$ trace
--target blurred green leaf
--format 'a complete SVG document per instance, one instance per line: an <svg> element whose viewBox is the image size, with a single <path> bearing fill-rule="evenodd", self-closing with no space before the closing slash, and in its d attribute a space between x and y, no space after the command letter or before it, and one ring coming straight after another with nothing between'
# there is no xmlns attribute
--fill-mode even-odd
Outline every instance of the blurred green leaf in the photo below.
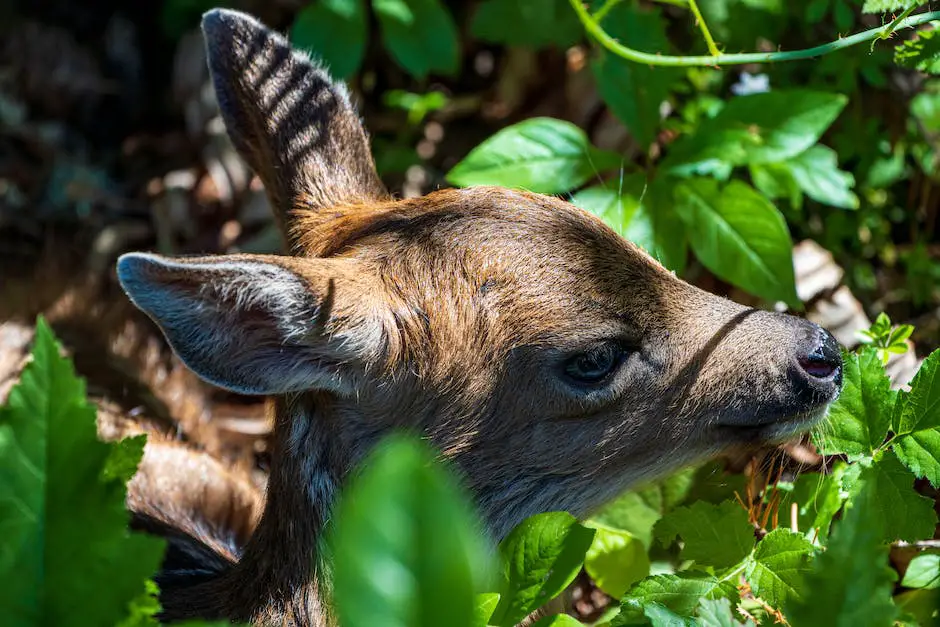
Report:
<svg viewBox="0 0 940 627"><path fill-rule="evenodd" d="M291 42L294 46L311 52L317 58L325 62L333 76L340 79L350 79L358 70L364 57L368 35L368 24L365 4L365 0L319 0L309 4L298 13L291 28L290 35Z"/></svg>
<svg viewBox="0 0 940 627"><path fill-rule="evenodd" d="M455 74L459 68L459 50L458 31L451 15L439 0L371 0L377 18L382 28L385 45L396 61L415 78L422 79L432 73Z"/></svg>
<svg viewBox="0 0 940 627"><path fill-rule="evenodd" d="M531 624L531 627L584 627L584 624L569 615L559 614L560 615L546 616Z"/></svg>
<svg viewBox="0 0 940 627"><path fill-rule="evenodd" d="M591 65L600 94L611 110L631 132L634 138L644 147L648 147L655 139L660 125L662 104L669 96L671 86L678 77L676 71L668 68L648 66L631 62L601 49ZM670 49L665 33L665 26L658 8L642 8L632 3L622 3L617 5L608 13L603 22L606 32L623 44L632 48L654 52L666 53Z"/></svg>
<svg viewBox="0 0 940 627"><path fill-rule="evenodd" d="M940 73L940 31L933 29L931 30L919 30L912 39L905 40L894 49L894 60L898 65L932 74Z"/></svg>
<svg viewBox="0 0 940 627"><path fill-rule="evenodd" d="M484 0L477 9L471 23L471 32L477 37L488 42L540 48L552 45L567 47L577 42L582 36L582 29L581 25L567 0Z"/></svg>
<svg viewBox="0 0 940 627"><path fill-rule="evenodd" d="M846 496L840 490L840 473L845 466L845 462L834 462L832 474L801 473L793 484L778 482L777 487L781 492L779 511L783 512L790 511L792 504L797 504L797 524L806 537L823 542L827 540L832 520L841 508Z"/></svg>
<svg viewBox="0 0 940 627"><path fill-rule="evenodd" d="M926 4L925 0L865 0L862 9L864 13L878 13L899 12L911 7L915 7L922 4Z"/></svg>
<svg viewBox="0 0 940 627"><path fill-rule="evenodd" d="M474 614L473 627L487 627L499 601L500 595L497 593L482 593L477 595L477 600Z"/></svg>
<svg viewBox="0 0 940 627"><path fill-rule="evenodd" d="M647 548L641 540L627 531L612 528L589 521L585 525L596 530L593 541L586 554L584 564L585 569L599 588L612 597L618 598L624 594L630 586L646 577L650 574L650 563L647 553Z"/></svg>
<svg viewBox="0 0 940 627"><path fill-rule="evenodd" d="M498 185L548 194L561 193L580 186L603 172L619 168L621 161L619 155L599 150L591 146L584 131L568 122L551 118L533 118L501 130L475 148L447 174L448 181L457 186Z"/></svg>
<svg viewBox="0 0 940 627"><path fill-rule="evenodd" d="M799 309L801 304L796 294L792 255L792 243L784 218L776 208L751 187L740 181L733 181L722 189L717 181L709 179L694 179L679 182L676 188L676 210L688 229L690 245L700 261L717 276L768 300L779 300Z"/></svg>
<svg viewBox="0 0 940 627"><path fill-rule="evenodd" d="M335 573L334 595L339 617L344 627L409 627L451 625L458 627L472 627L478 603L476 593L484 588L491 570L492 551L479 534L481 524L468 506L470 499L445 468L434 464L434 456L423 442L402 436L391 436L379 445L360 466L362 474L356 475L341 495L333 522L332 554Z"/></svg>
<svg viewBox="0 0 940 627"><path fill-rule="evenodd" d="M492 625L503 627L515 625L529 614L562 592L580 571L586 552L592 543L595 531L579 524L570 514L563 512L550 512L529 517L515 528L501 543L500 549L503 559L503 583L500 601L490 621Z"/></svg>
<svg viewBox="0 0 940 627"><path fill-rule="evenodd" d="M655 536L667 547L678 535L683 541L681 556L685 559L693 560L701 567L711 566L719 568L730 566L739 562L751 552L755 544L754 530L748 519L748 513L736 501L727 501L717 505L701 502L695 502L688 506L677 508L665 516L655 525Z"/></svg>
<svg viewBox="0 0 940 627"><path fill-rule="evenodd" d="M749 619L742 623L735 618L730 601L726 598L713 599L715 600L703 599L699 606L698 611L699 620L698 623L701 627L756 627L754 622Z"/></svg>
<svg viewBox="0 0 940 627"><path fill-rule="evenodd" d="M78 378L70 361L64 358L49 326L41 318L37 325L31 358L0 412L0 582L0 605L3 609L3 624L9 627L41 625L99 626L113 625L132 616L146 620L146 580L156 572L162 557L164 542L128 530L129 515L125 509L125 478L137 464L142 448L139 441L117 446L98 441L94 407L86 400L84 381Z"/></svg>
<svg viewBox="0 0 940 627"><path fill-rule="evenodd" d="M854 175L838 168L836 153L830 148L820 145L815 145L788 161L787 165L800 189L809 197L821 203L845 209L858 209L860 199L851 191L855 184Z"/></svg>

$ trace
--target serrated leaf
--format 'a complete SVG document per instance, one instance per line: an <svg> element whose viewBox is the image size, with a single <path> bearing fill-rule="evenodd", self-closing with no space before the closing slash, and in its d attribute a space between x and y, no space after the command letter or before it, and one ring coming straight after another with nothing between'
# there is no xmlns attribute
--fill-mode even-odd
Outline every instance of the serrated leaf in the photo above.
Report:
<svg viewBox="0 0 940 627"><path fill-rule="evenodd" d="M733 501L727 501L717 505L701 502L696 502L686 507L678 507L661 519L657 524L654 531L657 538L667 547L678 536L684 541L681 554L684 559L693 560L702 566L725 567L736 564L751 552L755 541L753 528L748 520L747 512L743 510L739 504Z"/></svg>
<svg viewBox="0 0 940 627"><path fill-rule="evenodd" d="M111 450L102 470L102 477L106 480L115 480L127 483L136 473L140 462L142 458L147 440L146 433L118 441L113 443Z"/></svg>
<svg viewBox="0 0 940 627"><path fill-rule="evenodd" d="M340 79L349 79L358 71L364 56L368 35L368 27L365 0L320 0L304 7L297 15L290 31L290 40L295 47L309 51L317 58L325 62L333 76Z"/></svg>
<svg viewBox="0 0 940 627"><path fill-rule="evenodd" d="M680 182L676 188L676 211L686 225L690 244L698 259L717 276L768 300L780 300L795 308L802 306L796 293L792 256L792 241L784 219L778 210L750 186L740 181L733 181L722 189L716 180L700 178Z"/></svg>
<svg viewBox="0 0 940 627"><path fill-rule="evenodd" d="M755 594L775 607L781 607L786 603L801 598L804 592L803 585L803 576L815 547L802 535L785 529L776 529L767 534L757 545L756 549L747 559L744 578L750 585Z"/></svg>
<svg viewBox="0 0 940 627"><path fill-rule="evenodd" d="M866 347L860 354L843 353L843 388L838 398L830 407L826 421L814 431L814 442L821 454L870 455L884 443L890 424L895 399L890 390L890 380L886 374L882 360L874 348Z"/></svg>
<svg viewBox="0 0 940 627"><path fill-rule="evenodd" d="M897 421L897 435L893 447L899 459L919 478L927 478L933 486L940 487L940 374L940 349L932 353L923 363L911 383L910 393L905 396L903 404L899 404L900 415Z"/></svg>
<svg viewBox="0 0 940 627"><path fill-rule="evenodd" d="M699 624L695 619L681 616L673 612L664 606L658 603L649 603L643 606L643 612L645 617L649 619L651 627L695 627Z"/></svg>
<svg viewBox="0 0 940 627"><path fill-rule="evenodd" d="M530 119L501 130L475 148L447 174L447 180L456 186L497 185L548 194L561 193L580 186L604 171L619 168L621 163L620 157L612 153L601 151L591 146L585 132L570 122L545 117Z"/></svg>
<svg viewBox="0 0 940 627"><path fill-rule="evenodd" d="M937 517L933 510L933 503L930 499L919 494L913 489L914 475L902 465L894 453L889 451L873 462L870 467L862 468L858 478L850 486L849 507L854 506L860 494L866 498L874 499L879 505L869 513L868 523L874 528L881 531L881 540L886 543L901 540L912 542L932 536L937 523Z"/></svg>
<svg viewBox="0 0 940 627"><path fill-rule="evenodd" d="M146 592L145 582L157 569L162 557L164 542L128 531L129 516L124 507L125 489L123 477L103 476L114 446L98 441L94 407L86 400L84 382L76 376L70 361L60 355L58 345L47 323L38 321L31 360L0 411L0 582L0 600L4 625L11 627L41 625L99 626L117 624ZM122 454L121 475L126 473L133 447L126 447Z"/></svg>
<svg viewBox="0 0 940 627"><path fill-rule="evenodd" d="M895 48L894 55L895 63L903 67L914 69L931 74L940 74L940 37L937 29L918 31L913 38L903 42Z"/></svg>
<svg viewBox="0 0 940 627"><path fill-rule="evenodd" d="M562 592L580 571L586 552L591 545L595 531L579 524L573 516L564 512L550 512L530 517L517 526L501 543L500 550L503 560L503 578L502 595L490 623L500 627L515 625L529 614Z"/></svg>
<svg viewBox="0 0 940 627"><path fill-rule="evenodd" d="M372 0L372 5L382 29L385 45L398 64L416 78L421 79L432 73L455 74L459 68L459 45L457 28L448 10L437 0Z"/></svg>
<svg viewBox="0 0 940 627"><path fill-rule="evenodd" d="M865 0L862 9L863 13L880 13L899 12L909 8L925 4L924 0Z"/></svg>
<svg viewBox="0 0 940 627"><path fill-rule="evenodd" d="M650 563L647 553L647 548L640 539L627 532L589 521L585 524L596 531L593 541L585 556L584 567L599 588L612 597L619 598L634 584L650 574Z"/></svg>
<svg viewBox="0 0 940 627"><path fill-rule="evenodd" d="M888 565L887 549L881 541L879 530L870 523L870 517L881 507L873 493L863 485L858 499L834 528L828 548L816 556L804 582L805 596L788 603L784 612L792 625L825 625L829 627L856 627L860 625L889 625L898 612L892 601L894 574Z"/></svg>
<svg viewBox="0 0 940 627"><path fill-rule="evenodd" d="M471 24L471 31L476 37L489 42L541 48L550 45L568 47L577 42L582 35L581 25L567 0L484 0L477 9ZM520 28L520 24L524 24L525 28Z"/></svg>
<svg viewBox="0 0 940 627"><path fill-rule="evenodd" d="M634 63L600 49L596 59L591 62L591 69L602 97L616 117L621 120L635 138L643 147L647 147L654 141L661 123L661 110L663 102L668 98L671 86L678 77L676 72L669 68L655 67ZM669 46L660 10L656 8L642 8L632 3L621 3L610 10L603 22L606 32L623 44L635 49L667 53Z"/></svg>
<svg viewBox="0 0 940 627"><path fill-rule="evenodd" d="M361 471L343 492L337 505L331 544L333 558L335 604L343 627L372 627L376 626L408 627L449 625L471 627L477 602L475 593L485 587L492 551L479 535L480 523L467 504L469 499L445 467L433 465L434 456L422 441L401 436L391 436L381 443L361 465Z"/></svg>
<svg viewBox="0 0 940 627"><path fill-rule="evenodd" d="M657 575L649 577L633 586L621 601L621 613L610 622L612 627L635 624L636 619L643 617L643 608L653 604L662 605L671 612L684 617L692 616L701 599L738 598L736 586L733 581L724 581L716 577L700 573L683 572L675 575Z"/></svg>
<svg viewBox="0 0 940 627"><path fill-rule="evenodd" d="M834 150L822 145L815 145L785 163L799 187L809 197L821 203L845 209L858 209L860 199L851 191L855 184L854 176L850 173L839 169L837 156Z"/></svg>
<svg viewBox="0 0 940 627"><path fill-rule="evenodd" d="M661 168L679 174L693 172L704 164L715 161L733 166L780 162L797 156L813 146L841 112L848 100L841 94L803 90L778 90L771 92L733 98L711 121L691 136L682 137L673 144Z"/></svg>
<svg viewBox="0 0 940 627"><path fill-rule="evenodd" d="M940 588L940 554L922 554L914 557L909 564L901 584L902 586L910 588L924 588L931 589Z"/></svg>

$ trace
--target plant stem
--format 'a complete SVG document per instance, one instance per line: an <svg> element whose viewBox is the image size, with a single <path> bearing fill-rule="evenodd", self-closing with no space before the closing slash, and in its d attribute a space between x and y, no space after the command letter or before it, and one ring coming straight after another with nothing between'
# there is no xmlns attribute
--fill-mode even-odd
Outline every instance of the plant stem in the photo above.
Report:
<svg viewBox="0 0 940 627"><path fill-rule="evenodd" d="M886 38L896 30L918 26L931 21L940 20L940 11L928 12L909 17L897 23L892 23L855 34L823 45L801 50L765 53L722 54L702 56L673 56L647 53L624 46L611 37L590 15L580 0L569 0L576 13L587 31L599 44L612 53L627 60L654 66L677 67L715 67L723 65L735 65L791 61L813 58L827 54L878 38Z"/></svg>
<svg viewBox="0 0 940 627"><path fill-rule="evenodd" d="M710 54L716 57L722 55L718 48L697 5L696 0L688 0L689 8L693 14L698 27L701 31L706 43L707 48Z"/></svg>

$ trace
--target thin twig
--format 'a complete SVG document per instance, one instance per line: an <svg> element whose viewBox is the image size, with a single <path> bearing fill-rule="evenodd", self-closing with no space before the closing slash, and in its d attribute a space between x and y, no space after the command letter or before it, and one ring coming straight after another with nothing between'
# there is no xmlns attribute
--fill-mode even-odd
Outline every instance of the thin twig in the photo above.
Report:
<svg viewBox="0 0 940 627"><path fill-rule="evenodd" d="M647 53L624 46L611 37L590 15L581 0L569 0L585 29L599 44L612 53L627 60L654 66L677 67L713 67L717 66L792 61L817 57L854 46L858 44L878 38L888 38L894 31L906 28L912 28L936 20L940 20L940 11L928 12L909 17L897 23L893 22L883 26L867 30L823 45L801 50L760 53L725 54L698 56L675 56Z"/></svg>
<svg viewBox="0 0 940 627"><path fill-rule="evenodd" d="M721 53L716 44L698 7L696 0L688 0L688 5L705 40L708 51L713 56L720 56Z"/></svg>

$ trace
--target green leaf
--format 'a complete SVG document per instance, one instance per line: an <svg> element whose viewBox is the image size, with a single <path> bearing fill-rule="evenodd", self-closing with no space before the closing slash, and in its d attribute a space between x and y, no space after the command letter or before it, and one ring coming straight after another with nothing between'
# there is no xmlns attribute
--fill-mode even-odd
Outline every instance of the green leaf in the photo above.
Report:
<svg viewBox="0 0 940 627"><path fill-rule="evenodd" d="M620 235L626 237L633 218L640 204L645 178L643 174L632 174L624 179L624 190L619 191L602 184L586 188L577 192L571 197L570 202L586 210L600 218ZM638 186L641 190L640 196L632 193Z"/></svg>
<svg viewBox="0 0 940 627"><path fill-rule="evenodd" d="M726 598L714 599L716 600L703 599L699 606L698 612L699 620L698 624L702 627L755 627L754 622L749 619L743 623L737 621L732 611L732 607L730 601Z"/></svg>
<svg viewBox="0 0 940 627"><path fill-rule="evenodd" d="M143 455L147 439L146 434L141 434L112 443L112 448L102 471L102 478L106 480L116 480L126 483L135 475Z"/></svg>
<svg viewBox="0 0 940 627"><path fill-rule="evenodd" d="M940 379L938 375L940 360L940 349L932 353L923 363L911 383L911 391L905 398L897 426L897 437L894 442L894 450L902 462L919 478L927 478L934 487L940 487Z"/></svg>
<svg viewBox="0 0 940 627"><path fill-rule="evenodd" d="M815 145L786 163L795 181L806 195L821 203L847 209L857 209L859 205L858 197L851 191L855 184L854 175L838 168L838 159L834 150L822 145Z"/></svg>
<svg viewBox="0 0 940 627"><path fill-rule="evenodd" d="M784 529L775 529L766 535L757 545L756 549L747 559L744 578L750 585L755 594L773 606L778 608L791 601L801 598L804 592L802 579L814 547L803 535Z"/></svg>
<svg viewBox="0 0 940 627"><path fill-rule="evenodd" d="M780 162L797 156L815 144L822 134L836 119L846 104L848 98L839 94L802 90L780 90L771 92L733 98L715 117L691 136L682 137L673 144L661 168L680 174L695 172L713 162L725 163L733 166Z"/></svg>
<svg viewBox="0 0 940 627"><path fill-rule="evenodd" d="M904 41L895 48L894 55L895 63L903 67L914 69L931 74L940 74L940 37L937 29L917 31L912 39Z"/></svg>
<svg viewBox="0 0 940 627"><path fill-rule="evenodd" d="M585 556L584 567L599 588L614 598L619 598L634 584L650 574L650 563L647 553L647 548L640 539L625 531L601 525L588 521L586 525L596 530L593 541Z"/></svg>
<svg viewBox="0 0 940 627"><path fill-rule="evenodd" d="M779 512L790 511L791 504L797 504L797 522L800 528L808 538L817 538L824 543L828 537L831 522L841 508L845 498L840 489L840 470L846 466L843 462L836 462L833 473L825 475L814 473L801 473L789 491L784 492L780 500ZM778 490L787 484L777 483Z"/></svg>
<svg viewBox="0 0 940 627"><path fill-rule="evenodd" d="M450 14L438 0L371 0L377 18L382 27L385 44L398 64L416 78L422 79L432 73L455 74L459 68L459 49L457 28Z"/></svg>
<svg viewBox="0 0 940 627"><path fill-rule="evenodd" d="M921 495L913 489L914 477L910 471L902 465L894 453L889 451L876 460L867 468L863 468L857 481L850 488L849 507L853 506L860 494L866 498L874 499L877 504L868 515L868 524L882 533L880 537L883 542L902 540L911 542L932 537L937 523L937 516L934 511L932 500Z"/></svg>
<svg viewBox="0 0 940 627"><path fill-rule="evenodd" d="M477 603L475 593L485 586L492 553L478 533L480 523L469 507L469 498L446 469L433 463L434 455L421 441L401 436L391 436L381 443L360 466L362 474L356 475L341 495L333 523L332 551L335 572L334 595L340 621L344 627L406 627L453 625L459 627L471 627Z"/></svg>
<svg viewBox="0 0 940 627"><path fill-rule="evenodd" d="M127 445L115 456L114 446L98 441L94 407L86 401L84 381L76 377L72 363L60 355L58 345L47 323L38 321L31 360L0 411L0 582L0 602L5 626L59 625L86 626L115 625L130 613L140 614L140 599L146 592L145 582L160 566L164 542L128 531L129 516L124 507L125 489L123 478L133 461L134 445ZM121 460L106 477L104 471L113 455Z"/></svg>
<svg viewBox="0 0 940 627"><path fill-rule="evenodd" d="M533 118L501 130L475 148L447 174L447 180L456 186L497 185L548 194L561 193L580 186L604 171L619 168L621 163L620 157L612 153L598 150L591 146L585 133L572 123L551 118Z"/></svg>
<svg viewBox="0 0 940 627"><path fill-rule="evenodd" d="M691 468L680 471L647 487L627 492L610 503L588 522L626 531L639 540L648 550L652 542L652 534L655 523L666 513L678 506L686 497L694 482L696 469Z"/></svg>
<svg viewBox="0 0 940 627"><path fill-rule="evenodd" d="M690 245L701 262L717 276L768 300L780 300L795 308L801 307L796 293L792 256L792 242L784 218L776 208L751 187L740 181L733 181L721 190L718 182L710 179L694 179L680 182L676 189L676 211L688 228Z"/></svg>
<svg viewBox="0 0 940 627"><path fill-rule="evenodd" d="M663 186L655 182L648 189L645 174L635 173L624 177L617 182L618 189L614 190L611 183L598 185L584 189L573 195L571 202L598 216L622 236L644 249L667 268L677 271L684 270L687 254L687 246L684 225L676 218L671 201L671 190L663 190Z"/></svg>
<svg viewBox="0 0 940 627"><path fill-rule="evenodd" d="M673 612L666 607L658 603L648 603L643 608L643 613L650 621L651 627L696 627L698 624L695 619L681 616Z"/></svg>
<svg viewBox="0 0 940 627"><path fill-rule="evenodd" d="M821 454L872 455L884 442L889 428L895 399L890 390L890 380L887 376L881 358L875 349L867 347L859 354L843 353L843 387L840 396L830 407L826 422L814 431L814 441Z"/></svg>
<svg viewBox="0 0 940 627"><path fill-rule="evenodd" d="M531 627L584 627L584 624L569 615L559 614L560 615L546 616L531 624Z"/></svg>
<svg viewBox="0 0 940 627"><path fill-rule="evenodd" d="M630 131L633 137L644 147L648 147L655 139L661 123L661 104L668 99L671 87L678 77L675 70L633 63L601 49L591 66L600 94L611 110ZM604 28L609 35L630 48L666 53L669 47L661 12L658 8L642 8L632 3L622 3L613 7L604 20Z"/></svg>
<svg viewBox="0 0 940 627"><path fill-rule="evenodd" d="M781 163L753 164L749 166L749 172L754 186L767 197L773 199L787 199L793 208L801 208L803 199L803 191L786 162Z"/></svg>
<svg viewBox="0 0 940 627"><path fill-rule="evenodd" d="M891 599L895 574L888 566L887 548L881 542L879 529L870 523L870 517L882 507L869 489L863 485L861 495L834 528L827 550L817 555L803 585L804 596L787 604L785 612L792 625L825 625L829 627L856 627L860 625L889 625L898 612Z"/></svg>
<svg viewBox="0 0 940 627"><path fill-rule="evenodd" d="M918 627L936 626L940 617L940 588L926 589L909 590L895 596L895 602L903 614L902 619L910 621L904 624L908 626L912 623Z"/></svg>
<svg viewBox="0 0 940 627"><path fill-rule="evenodd" d="M580 571L586 551L591 546L595 531L579 524L571 514L563 512L550 512L530 517L517 526L501 543L500 550L503 560L503 592L490 623L497 626L514 626L532 612L561 593Z"/></svg>
<svg viewBox="0 0 940 627"><path fill-rule="evenodd" d="M500 596L498 593L482 593L477 595L476 607L474 612L473 627L487 627L492 616L498 604Z"/></svg>
<svg viewBox="0 0 940 627"><path fill-rule="evenodd" d="M689 506L676 508L657 523L655 530L656 537L667 547L677 535L683 540L682 557L696 562L702 566L711 566L720 568L736 564L751 552L755 541L753 528L749 522L747 513L736 501L727 501L717 505L701 502L695 502Z"/></svg>
<svg viewBox="0 0 940 627"><path fill-rule="evenodd" d="M862 11L865 13L880 13L899 12L911 7L915 7L926 2L923 0L865 0Z"/></svg>
<svg viewBox="0 0 940 627"><path fill-rule="evenodd" d="M583 34L581 25L567 0L485 0L476 11L471 24L471 31L476 37L489 42L539 48L551 45L567 47L577 42Z"/></svg>
<svg viewBox="0 0 940 627"><path fill-rule="evenodd" d="M927 588L929 589L940 588L940 554L921 554L913 558L909 564L901 584L902 586L910 588Z"/></svg>
<svg viewBox="0 0 940 627"><path fill-rule="evenodd" d="M342 79L349 79L358 71L364 57L368 35L368 26L365 5L365 0L319 0L308 5L299 12L291 28L290 35L291 42L295 47L309 51L325 63L334 77Z"/></svg>
<svg viewBox="0 0 940 627"><path fill-rule="evenodd" d="M649 577L633 586L621 601L621 612L611 623L612 627L635 624L636 619L643 617L643 608L655 603L663 606L675 614L686 617L692 616L701 599L717 599L722 598L737 599L737 590L734 581L724 581L716 577L700 573L683 572L675 575L657 575Z"/></svg>

